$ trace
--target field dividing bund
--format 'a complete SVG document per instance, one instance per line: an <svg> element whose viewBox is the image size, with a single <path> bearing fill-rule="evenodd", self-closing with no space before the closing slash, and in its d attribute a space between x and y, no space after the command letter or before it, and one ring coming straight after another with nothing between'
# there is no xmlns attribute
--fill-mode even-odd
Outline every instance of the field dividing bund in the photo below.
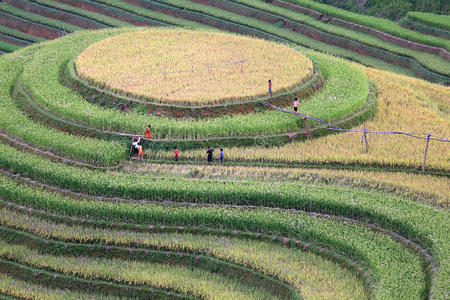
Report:
<svg viewBox="0 0 450 300"><path fill-rule="evenodd" d="M0 33L0 41L6 44L9 44L21 47L25 46L29 44L31 44L27 41L23 40Z"/></svg>
<svg viewBox="0 0 450 300"><path fill-rule="evenodd" d="M174 26L179 26L188 28L207 29L212 30L212 28L196 22L185 20L156 11L148 10L138 6L132 5L126 2L113 0L102 0L96 1L84 0L80 1L64 0L59 0L58 2L74 6L80 9L98 13L114 18L127 18L128 14L131 19L138 17L152 20L163 25Z"/></svg>
<svg viewBox="0 0 450 300"><path fill-rule="evenodd" d="M403 27L412 30L425 34L429 35L433 35L450 41L450 28L442 26L446 22L440 22L436 24L433 19L436 19L443 16L431 14L427 19L421 18L417 18L417 12L409 12L404 18L400 20L399 24Z"/></svg>
<svg viewBox="0 0 450 300"><path fill-rule="evenodd" d="M77 31L83 29L77 26L71 25L59 20L50 19L34 13L27 12L3 2L0 5L0 10L4 16L11 16L9 17L15 19L19 22L25 23L29 23L37 28L45 28L52 29L54 34L52 37L48 37L48 39L52 39L57 38L64 35L68 32L69 33ZM41 33L43 35L47 33L44 31Z"/></svg>
<svg viewBox="0 0 450 300"><path fill-rule="evenodd" d="M79 16L62 10L58 10L53 8L40 5L39 4L24 0L19 0L15 1L8 1L4 2L25 11L39 15L47 18L59 20L78 27L85 29L99 29L109 27L104 24L100 23L95 20Z"/></svg>
<svg viewBox="0 0 450 300"><path fill-rule="evenodd" d="M33 35L27 34L17 30L1 25L0 26L0 33L16 38L26 41L31 42L29 43L36 42L42 42L46 40L44 38L40 38Z"/></svg>
<svg viewBox="0 0 450 300"><path fill-rule="evenodd" d="M446 30L450 30L450 17L447 15L439 15L431 13L421 12L416 12L412 11L407 14L407 17L422 23L424 24L428 24L428 25Z"/></svg>
<svg viewBox="0 0 450 300"><path fill-rule="evenodd" d="M71 13L92 19L100 23L104 24L104 27L128 27L133 25L136 26L167 26L168 24L155 19L125 11L117 8L101 5L92 5L92 3L80 1L58 1L36 0L28 0L26 1L37 3L44 6L59 9L63 9Z"/></svg>
<svg viewBox="0 0 450 300"><path fill-rule="evenodd" d="M63 11L67 13L79 16L83 18L87 18L103 25L102 27L127 27L135 25L136 26L163 26L167 24L146 18L135 16L128 14L123 14L118 13L114 8L109 10L116 13L111 17L111 13L109 14L100 13L93 11L84 9L80 9L79 7L58 2L59 1L37 0L25 0L32 3L38 4L49 9L55 9Z"/></svg>
<svg viewBox="0 0 450 300"><path fill-rule="evenodd" d="M450 42L446 40L439 38L423 34L410 30L404 28L395 22L387 19L370 16L367 16L337 8L333 6L320 3L310 0L288 0L285 2L288 2L308 8L316 11L327 16L337 17L344 20L371 28L375 31L390 34L397 37L411 41L442 48L450 52ZM279 4L283 1L273 0Z"/></svg>
<svg viewBox="0 0 450 300"><path fill-rule="evenodd" d="M303 83L289 92L279 93L275 96L258 98L252 100L239 103L209 105L199 106L187 106L159 103L133 97L127 96L125 92L114 92L108 89L100 88L81 79L76 72L74 64L74 60L71 60L63 72L61 82L64 85L80 94L85 100L103 107L119 109L124 105L127 109L139 112L147 112L152 115L163 117L183 119L200 119L251 112L257 110L265 109L261 101L268 101L274 105L285 106L291 104L292 100L290 96L296 96L300 99L308 98L322 88L325 80L318 69L317 65L314 65L314 73Z"/></svg>

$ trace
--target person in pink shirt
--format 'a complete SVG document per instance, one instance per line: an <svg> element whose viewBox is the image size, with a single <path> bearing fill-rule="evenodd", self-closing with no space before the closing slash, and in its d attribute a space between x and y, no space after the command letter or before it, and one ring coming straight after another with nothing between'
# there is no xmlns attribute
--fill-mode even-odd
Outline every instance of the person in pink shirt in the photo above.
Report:
<svg viewBox="0 0 450 300"><path fill-rule="evenodd" d="M299 103L299 101L297 97L295 97L295 99L293 103L293 108L295 112L297 112Z"/></svg>
<svg viewBox="0 0 450 300"><path fill-rule="evenodd" d="M273 92L272 94L272 81L270 78L268 81L268 91L271 96L272 96Z"/></svg>

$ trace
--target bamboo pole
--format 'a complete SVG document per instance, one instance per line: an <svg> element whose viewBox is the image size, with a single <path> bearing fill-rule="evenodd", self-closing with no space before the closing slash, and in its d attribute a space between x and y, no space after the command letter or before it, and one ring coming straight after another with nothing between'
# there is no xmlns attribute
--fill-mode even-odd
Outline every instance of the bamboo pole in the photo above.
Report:
<svg viewBox="0 0 450 300"><path fill-rule="evenodd" d="M307 139L311 139L312 138L309 130L309 126L307 120L308 118L306 117L301 118L304 120L305 127L305 131L306 133Z"/></svg>
<svg viewBox="0 0 450 300"><path fill-rule="evenodd" d="M426 171L425 170L426 161L428 148L429 144L430 136L430 134L428 134L427 139L425 150L423 162L422 167L422 172Z"/></svg>
<svg viewBox="0 0 450 300"><path fill-rule="evenodd" d="M367 139L367 130L365 124L365 122L363 122L363 128L364 132L363 134L366 146L366 153L368 153L369 147Z"/></svg>

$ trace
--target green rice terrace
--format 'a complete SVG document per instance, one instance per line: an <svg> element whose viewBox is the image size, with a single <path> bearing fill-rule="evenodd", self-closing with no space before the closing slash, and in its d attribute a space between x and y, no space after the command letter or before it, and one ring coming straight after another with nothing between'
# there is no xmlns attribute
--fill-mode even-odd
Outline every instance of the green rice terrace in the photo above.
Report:
<svg viewBox="0 0 450 300"><path fill-rule="evenodd" d="M354 12L311 0L2 0L0 10L0 299L390 299L450 299L450 284L450 17L431 10L403 12L396 21ZM386 15L386 9L374 14L374 3L363 12L374 15Z"/></svg>

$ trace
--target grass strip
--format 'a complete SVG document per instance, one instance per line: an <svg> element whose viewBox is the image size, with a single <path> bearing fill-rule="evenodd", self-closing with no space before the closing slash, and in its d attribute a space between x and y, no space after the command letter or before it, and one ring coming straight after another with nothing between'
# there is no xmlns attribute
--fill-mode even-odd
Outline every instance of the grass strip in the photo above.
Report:
<svg viewBox="0 0 450 300"><path fill-rule="evenodd" d="M111 27L128 27L133 25L129 23L97 13L81 9L62 3L56 1L42 0L29 0L29 1L48 7L56 9L90 19Z"/></svg>
<svg viewBox="0 0 450 300"><path fill-rule="evenodd" d="M445 208L449 208L450 190L446 189L448 178L423 174L416 174L401 172L387 172L365 171L360 168L356 170L339 170L322 168L310 169L292 166L286 167L241 165L234 165L226 161L222 164L185 164L179 161L175 164L153 161L149 163L138 161L131 161L121 166L120 172L131 174L151 174L161 177L179 177L195 179L204 179L245 181L249 178L260 181L266 182L289 181L295 182L300 181L310 184L316 184L323 183L329 185L337 185L350 188L357 187L362 189L394 194L430 205Z"/></svg>
<svg viewBox="0 0 450 300"><path fill-rule="evenodd" d="M437 27L448 30L450 30L450 16L446 15L439 15L431 13L423 12L411 11L407 13L407 17L414 20L418 21L422 23Z"/></svg>
<svg viewBox="0 0 450 300"><path fill-rule="evenodd" d="M73 291L54 288L46 288L41 285L17 279L12 276L0 273L0 292L4 295L8 295L12 298L4 298L0 296L1 299L37 299L41 300L45 299L60 300L81 300L104 299L119 300L124 298L122 297L110 295L106 296L98 294L89 294L78 291Z"/></svg>
<svg viewBox="0 0 450 300"><path fill-rule="evenodd" d="M0 3L0 11L4 12L23 19L36 23L52 27L65 32L74 32L83 29L81 28L61 21L48 18L38 15L39 14L30 13L5 3Z"/></svg>
<svg viewBox="0 0 450 300"><path fill-rule="evenodd" d="M15 51L23 47L16 45L4 42L5 41L0 41L0 51L7 53L10 53Z"/></svg>
<svg viewBox="0 0 450 300"><path fill-rule="evenodd" d="M114 0L93 0L88 2L101 3L113 7L119 8L134 14L160 21L174 26L179 26L198 30L203 29L210 31L216 30L214 28L200 23L182 19L156 11L149 10L136 5L130 4L124 1Z"/></svg>
<svg viewBox="0 0 450 300"><path fill-rule="evenodd" d="M0 33L24 40L31 42L37 42L35 43L41 42L46 40L46 39L32 35L13 29L12 28L1 25L0 26Z"/></svg>
<svg viewBox="0 0 450 300"><path fill-rule="evenodd" d="M289 2L307 7L323 13L327 15L337 17L348 21L366 26L409 40L429 45L443 48L450 52L450 41L435 37L415 32L404 28L395 22L390 20L371 16L367 16L337 8L333 6L320 3L310 0L286 0Z"/></svg>
<svg viewBox="0 0 450 300"><path fill-rule="evenodd" d="M147 286L132 284L126 284L112 280L104 280L98 276L94 279L84 278L75 274L60 272L54 270L44 263L42 267L37 267L25 262L21 262L17 259L9 259L4 255L0 255L0 271L5 274L22 281L42 285L48 288L64 289L69 290L83 290L90 294L100 294L107 295L112 294L124 298L128 298L130 294L145 298L166 299L187 299L191 300L196 299L194 297L160 289L155 289Z"/></svg>
<svg viewBox="0 0 450 300"><path fill-rule="evenodd" d="M424 34L432 35L449 40L450 40L450 31L445 29L440 29L442 28L431 26L433 25L424 24L413 19L407 17L403 17L399 22L399 24L403 27L416 31L420 32Z"/></svg>

